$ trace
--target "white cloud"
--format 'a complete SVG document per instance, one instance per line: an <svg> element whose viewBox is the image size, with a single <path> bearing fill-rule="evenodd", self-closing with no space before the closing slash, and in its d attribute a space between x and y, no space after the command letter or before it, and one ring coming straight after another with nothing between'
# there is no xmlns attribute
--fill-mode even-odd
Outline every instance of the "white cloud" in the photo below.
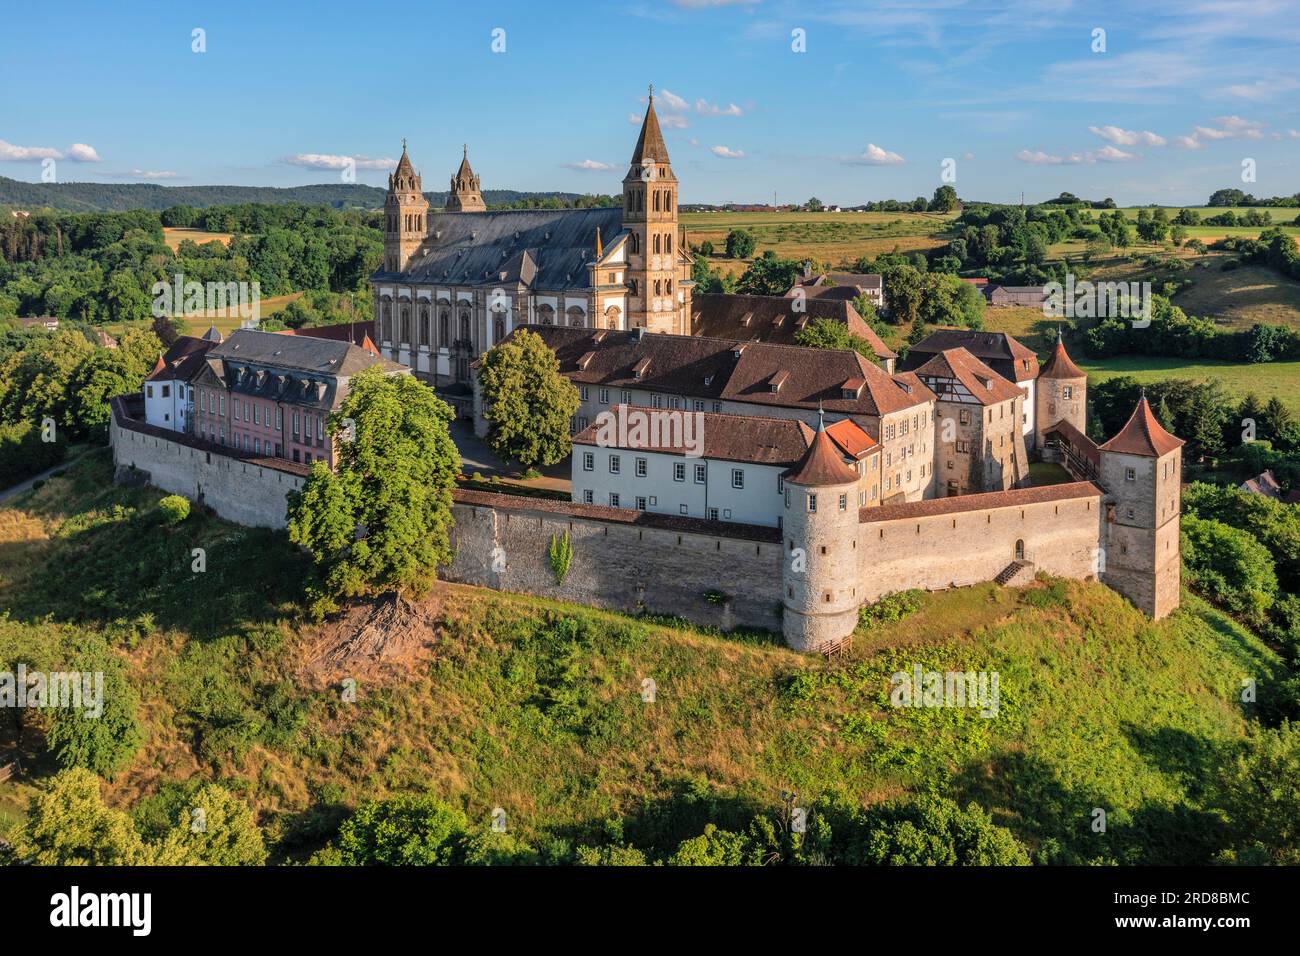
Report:
<svg viewBox="0 0 1300 956"><path fill-rule="evenodd" d="M740 150L733 150L725 146L719 145L710 148L710 152L719 157L731 159L744 158L746 154Z"/></svg>
<svg viewBox="0 0 1300 956"><path fill-rule="evenodd" d="M57 159L62 158L62 154L56 149L45 147L28 147L15 145L0 139L0 161L23 161L50 158Z"/></svg>
<svg viewBox="0 0 1300 956"><path fill-rule="evenodd" d="M1089 126L1089 131L1098 136L1118 146L1166 146L1166 139L1150 131L1131 131L1113 125Z"/></svg>
<svg viewBox="0 0 1300 956"><path fill-rule="evenodd" d="M563 164L566 168L582 171L613 171L616 167L610 164L588 159L584 159L583 161Z"/></svg>
<svg viewBox="0 0 1300 956"><path fill-rule="evenodd" d="M1197 125L1190 134L1177 137L1173 143L1180 148L1194 149L1199 148L1206 142L1243 138L1253 140L1264 139L1264 122L1244 119L1238 115L1215 117L1213 126Z"/></svg>
<svg viewBox="0 0 1300 956"><path fill-rule="evenodd" d="M1271 99L1278 94L1297 89L1300 85L1300 81L1289 77L1283 77L1269 80L1262 79L1251 83L1239 83L1226 86L1222 91L1227 94L1254 101Z"/></svg>
<svg viewBox="0 0 1300 956"><path fill-rule="evenodd" d="M73 161L80 162L97 163L101 161L100 157L94 148L86 144L80 143L75 143L67 150L67 158Z"/></svg>
<svg viewBox="0 0 1300 956"><path fill-rule="evenodd" d="M743 115L742 109L734 103L730 103L725 108L715 104L710 104L701 98L696 100L695 107L696 112L703 115L716 116L724 116L739 117Z"/></svg>
<svg viewBox="0 0 1300 956"><path fill-rule="evenodd" d="M1041 150L1020 150L1015 157L1018 161L1033 165L1083 165L1101 162L1126 162L1138 159L1136 155L1109 145L1095 151L1077 152L1061 155L1049 154Z"/></svg>
<svg viewBox="0 0 1300 956"><path fill-rule="evenodd" d="M852 165L896 165L906 163L905 159L899 154L880 147L873 143L869 143L860 155L848 158L845 162Z"/></svg>
<svg viewBox="0 0 1300 956"><path fill-rule="evenodd" d="M969 152L965 152L961 158L966 161L974 160L975 157L973 153Z"/></svg>
<svg viewBox="0 0 1300 956"><path fill-rule="evenodd" d="M296 154L283 157L283 162L292 165L316 169L344 169L354 162L357 169L374 170L386 170L396 167L398 160L389 158L371 158L367 157L311 153L313 154Z"/></svg>
<svg viewBox="0 0 1300 956"><path fill-rule="evenodd" d="M676 129L683 129L688 128L689 124L685 117L675 114L666 114L659 117L660 123L663 128Z"/></svg>
<svg viewBox="0 0 1300 956"><path fill-rule="evenodd" d="M1292 139L1300 139L1300 130L1292 129L1288 129L1288 136Z"/></svg>
<svg viewBox="0 0 1300 956"><path fill-rule="evenodd" d="M133 178L138 178L155 180L160 179L174 179L179 177L179 173L168 170L150 170L132 169L128 175Z"/></svg>
<svg viewBox="0 0 1300 956"><path fill-rule="evenodd" d="M689 110L690 106L686 100L670 91L664 89L657 94L661 102L661 106L666 105L670 110L681 111Z"/></svg>

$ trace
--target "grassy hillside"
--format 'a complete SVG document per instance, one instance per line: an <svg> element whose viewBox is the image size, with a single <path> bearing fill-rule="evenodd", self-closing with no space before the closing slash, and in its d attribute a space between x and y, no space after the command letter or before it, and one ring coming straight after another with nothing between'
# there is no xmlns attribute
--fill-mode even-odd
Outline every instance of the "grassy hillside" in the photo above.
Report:
<svg viewBox="0 0 1300 956"><path fill-rule="evenodd" d="M495 807L506 809L512 830L533 842L600 842L616 820L625 839L650 845L755 811L776 813L779 792L794 786L805 801L839 792L860 803L929 790L976 801L1046 856L1200 863L1213 853L1219 823L1210 806L1219 753L1242 735L1246 722L1235 694L1244 673L1266 682L1281 665L1257 639L1197 599L1162 624L1151 624L1110 590L1091 583L1042 582L1021 592L988 585L925 596L917 613L897 623L862 629L849 658L833 662L790 652L773 635L721 636L685 626L470 588L439 586L423 605L402 613L380 607L381 630L365 631L366 608L319 628L300 623L292 600L303 559L278 534L240 529L201 515L173 529L159 525L155 491L113 488L110 463L101 454L0 512L0 652L58 642L75 629L104 630L127 661L148 736L143 748L107 789L110 801L147 820L209 778L229 782L254 806L279 855L301 856L329 838L343 813L360 800L398 792L431 790L484 822ZM937 670L995 670L1000 674L1001 710L992 720L961 710L900 710L888 706L888 675L917 663ZM0 735L0 763L18 746L30 773L0 785L0 828L17 820L27 797L51 770L35 719L21 741ZM1089 829L1093 807L1107 808L1111 825L1105 836ZM356 703L341 702L338 685L347 676L359 682ZM389 648L386 662L362 650L362 633ZM190 572L192 547L207 548L207 572ZM654 703L641 700L646 677L658 687Z"/></svg>

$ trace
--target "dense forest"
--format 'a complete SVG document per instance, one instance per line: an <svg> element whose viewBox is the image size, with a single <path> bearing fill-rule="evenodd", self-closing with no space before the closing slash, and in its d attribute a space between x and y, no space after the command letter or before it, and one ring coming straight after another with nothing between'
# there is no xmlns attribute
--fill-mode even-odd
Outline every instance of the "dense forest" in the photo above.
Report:
<svg viewBox="0 0 1300 956"><path fill-rule="evenodd" d="M324 205L339 209L377 209L382 207L386 194L384 188L360 184L330 183L291 187L268 187L221 185L189 186L166 186L150 183L31 183L0 176L0 205L27 210L46 208L69 211L127 211L140 209L158 211L174 206L196 206L261 204L270 205ZM617 198L553 191L531 192L503 189L483 190L484 201L492 208L562 208L567 206L608 205ZM445 206L447 192L432 191L424 194L433 207Z"/></svg>

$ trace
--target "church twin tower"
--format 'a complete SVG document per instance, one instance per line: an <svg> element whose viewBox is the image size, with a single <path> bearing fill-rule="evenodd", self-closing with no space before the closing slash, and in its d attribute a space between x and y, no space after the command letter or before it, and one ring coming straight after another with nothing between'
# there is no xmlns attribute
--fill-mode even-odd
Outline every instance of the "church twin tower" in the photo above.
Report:
<svg viewBox="0 0 1300 956"><path fill-rule="evenodd" d="M611 235L596 240L596 254L622 273L626 290L626 327L680 334L690 334L691 261L680 233L678 213L678 181L672 169L656 111L651 87L649 101L627 174L622 181L622 228L627 233L626 242L616 247ZM402 157L390 177L385 205L386 216L384 270L396 273L405 271L429 234L428 203L422 191L421 177L414 171L403 140ZM468 162L466 145L461 165L451 180L445 208L446 213L486 213L480 181Z"/></svg>

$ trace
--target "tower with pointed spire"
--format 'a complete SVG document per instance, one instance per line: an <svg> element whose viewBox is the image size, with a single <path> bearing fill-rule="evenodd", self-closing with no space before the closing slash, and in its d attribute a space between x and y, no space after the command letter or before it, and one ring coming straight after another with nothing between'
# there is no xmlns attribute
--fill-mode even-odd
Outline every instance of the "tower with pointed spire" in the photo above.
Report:
<svg viewBox="0 0 1300 956"><path fill-rule="evenodd" d="M1046 445L1045 437L1060 421L1066 421L1082 434L1086 434L1087 376L1071 359L1065 348L1059 327L1051 357L1041 370L1035 384L1033 399L1035 403L1034 442L1038 455L1043 455Z"/></svg>
<svg viewBox="0 0 1300 956"><path fill-rule="evenodd" d="M1128 422L1114 437L1100 446L1100 482L1108 494L1100 574L1104 583L1120 592L1145 613L1159 620L1179 605L1180 591L1181 440L1167 432L1158 422L1144 393Z"/></svg>
<svg viewBox="0 0 1300 956"><path fill-rule="evenodd" d="M650 86L648 105L627 173L623 180L623 226L628 232L628 325L653 331L680 334L690 334L690 273L679 268L678 181L673 172L654 105L653 90Z"/></svg>
<svg viewBox="0 0 1300 956"><path fill-rule="evenodd" d="M406 141L403 140L402 154L396 169L389 175L387 196L385 202L385 238L384 271L394 273L404 271L424 240L427 230L428 202L422 192L421 177L415 172L407 153Z"/></svg>
<svg viewBox="0 0 1300 956"><path fill-rule="evenodd" d="M859 569L856 544L859 523L858 472L848 463L826 430L824 412L819 409L818 428L802 460L782 475L784 496L781 526L786 543L782 571L782 628L786 644L801 651L818 651L850 635L857 624L860 601L856 593Z"/></svg>
<svg viewBox="0 0 1300 956"><path fill-rule="evenodd" d="M449 192L445 208L446 212L486 212L486 206L482 197L479 177L475 175L468 161L467 152L467 144L464 144L462 161L456 173L451 179Z"/></svg>

